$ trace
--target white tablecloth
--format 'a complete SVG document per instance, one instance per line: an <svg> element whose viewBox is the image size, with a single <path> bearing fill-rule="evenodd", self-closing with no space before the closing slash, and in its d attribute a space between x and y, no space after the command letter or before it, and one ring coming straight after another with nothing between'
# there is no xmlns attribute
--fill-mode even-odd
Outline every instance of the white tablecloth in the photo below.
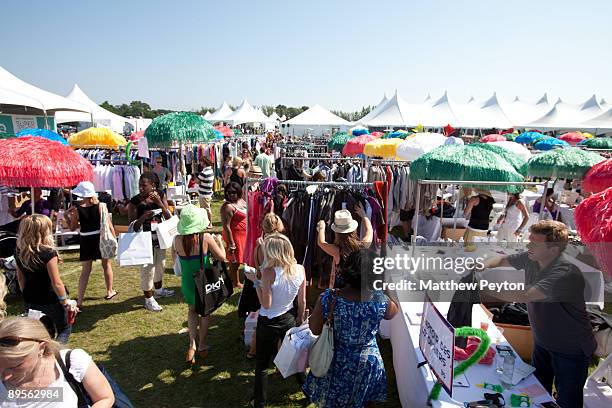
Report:
<svg viewBox="0 0 612 408"><path fill-rule="evenodd" d="M423 359L418 345L419 325L411 322L417 314L421 313L423 305L417 302L400 302L400 312L390 321L390 332L393 351L393 361L399 396L403 407L412 408L426 407L428 396L436 380L426 366L416 367ZM434 407L463 407L464 402L482 400L485 392L492 392L476 386L485 382L499 384L499 378L493 365L482 365L478 364L469 368L465 374L470 384L470 388L453 387L453 395L452 399L443 389L439 400L432 403ZM484 321L489 323L488 333L494 344L496 338L500 338L500 344L509 345L483 310L480 305L474 305L472 318L474 327L480 327L480 323ZM503 393L508 407L510 404L510 394L519 393L518 389L540 384L533 374L527 377L511 390L507 390ZM534 402L539 403L553 400L548 393L534 398ZM436 303L441 313L446 314L449 303Z"/></svg>

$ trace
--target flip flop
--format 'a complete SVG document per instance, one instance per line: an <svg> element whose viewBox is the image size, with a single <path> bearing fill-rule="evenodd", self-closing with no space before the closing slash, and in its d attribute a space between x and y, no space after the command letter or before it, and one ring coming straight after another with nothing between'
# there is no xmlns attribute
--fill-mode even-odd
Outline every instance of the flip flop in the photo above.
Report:
<svg viewBox="0 0 612 408"><path fill-rule="evenodd" d="M104 299L109 300L110 300L118 294L118 293L116 290L113 295L109 296L108 295L104 297Z"/></svg>

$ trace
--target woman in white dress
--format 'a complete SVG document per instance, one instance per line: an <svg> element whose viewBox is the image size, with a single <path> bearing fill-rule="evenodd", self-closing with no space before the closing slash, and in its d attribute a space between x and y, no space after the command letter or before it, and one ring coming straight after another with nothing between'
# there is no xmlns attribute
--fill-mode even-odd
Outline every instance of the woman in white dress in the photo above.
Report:
<svg viewBox="0 0 612 408"><path fill-rule="evenodd" d="M498 221L501 225L498 231L497 237L497 241L518 242L523 230L529 219L529 215L526 206L520 198L520 194L516 193L514 194L509 194L505 211Z"/></svg>

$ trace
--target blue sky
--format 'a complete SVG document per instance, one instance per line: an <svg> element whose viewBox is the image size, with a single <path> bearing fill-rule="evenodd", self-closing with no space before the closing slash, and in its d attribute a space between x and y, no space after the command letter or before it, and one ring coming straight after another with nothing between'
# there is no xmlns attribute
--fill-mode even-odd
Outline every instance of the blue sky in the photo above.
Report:
<svg viewBox="0 0 612 408"><path fill-rule="evenodd" d="M331 0L289 1L257 0L180 1L134 0L79 1L3 0L0 6L2 11L0 64L17 76L40 87L61 94L67 94L75 81L96 102L107 100L115 104L141 99L156 108L188 109L218 105L224 100L236 105L245 97L253 104L311 105L317 102L331 109L355 110L364 105L376 104L384 93L391 94L397 88L408 102L420 102L428 92L435 97L447 89L455 101L464 101L471 95L483 99L495 91L502 95L536 98L545 92L576 104L593 94L612 100L612 1L526 0L398 0L360 1Z"/></svg>

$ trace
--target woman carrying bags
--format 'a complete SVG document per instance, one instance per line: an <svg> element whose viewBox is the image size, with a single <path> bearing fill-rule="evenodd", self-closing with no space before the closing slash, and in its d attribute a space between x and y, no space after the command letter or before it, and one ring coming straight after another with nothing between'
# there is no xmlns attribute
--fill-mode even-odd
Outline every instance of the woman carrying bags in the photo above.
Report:
<svg viewBox="0 0 612 408"><path fill-rule="evenodd" d="M185 301L188 305L189 348L185 359L187 363L194 365L196 350L203 360L208 354L208 348L206 341L209 323L209 315L200 317L195 307L196 303L197 289L194 276L203 266L210 263L210 256L221 262L225 262L225 254L222 247L215 240L212 235L204 232L208 225L209 221L205 210L190 204L182 208L177 229L179 235L175 237L174 246L177 253L181 268L181 288Z"/></svg>
<svg viewBox="0 0 612 408"><path fill-rule="evenodd" d="M79 236L80 250L80 254L79 259L82 264L82 270L79 281L77 300L77 307L82 308L85 293L92 268L93 261L101 259L102 266L104 273L106 288L106 294L105 299L110 300L118 293L113 290L113 272L110 259L103 258L100 249L101 212L104 211L109 214L105 204L98 201L93 183L86 181L78 184L72 193L81 199L79 204L70 208L65 214L65 218L68 223L70 229L74 231L80 228ZM108 225L114 237L114 229L110 217L106 217Z"/></svg>
<svg viewBox="0 0 612 408"><path fill-rule="evenodd" d="M249 405L256 407L264 407L267 399L267 370L275 354L287 331L291 328L301 324L305 317L306 291L306 285L304 268L296 262L292 245L287 237L278 233L273 233L265 238L262 246L264 258L260 279L254 274L244 274L248 279L253 281L261 306L257 323L256 334L257 347L254 392L254 398ZM297 320L291 312L296 296L298 303Z"/></svg>
<svg viewBox="0 0 612 408"><path fill-rule="evenodd" d="M162 218L168 220L171 216L166 198L160 187L158 176L149 172L145 172L139 178L139 194L131 198L128 207L128 219L134 231L153 231L152 224L162 222ZM165 250L160 248L156 233L152 233L154 253L154 263L150 265L144 265L141 270L141 285L145 298L145 308L150 311L159 312L162 308L153 296L160 297L170 297L174 295L174 291L162 287L162 282L164 270Z"/></svg>

